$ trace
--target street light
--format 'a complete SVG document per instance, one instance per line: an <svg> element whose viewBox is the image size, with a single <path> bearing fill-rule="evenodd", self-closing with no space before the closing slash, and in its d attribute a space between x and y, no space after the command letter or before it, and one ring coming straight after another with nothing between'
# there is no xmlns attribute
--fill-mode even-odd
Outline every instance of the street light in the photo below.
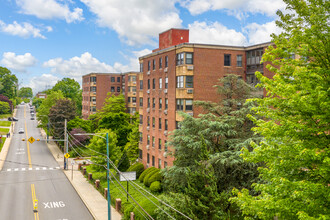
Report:
<svg viewBox="0 0 330 220"><path fill-rule="evenodd" d="M110 206L111 202L110 193L109 174L109 150L108 141L109 143L108 137L108 133L105 133L106 134L106 138L102 137L104 136L97 135L100 134L105 134L103 133L99 133L98 134L93 133L78 133L73 135L90 135L100 137L106 140L107 156L106 154L107 162L107 186L108 188L107 193L108 209L108 220L111 220L111 210Z"/></svg>

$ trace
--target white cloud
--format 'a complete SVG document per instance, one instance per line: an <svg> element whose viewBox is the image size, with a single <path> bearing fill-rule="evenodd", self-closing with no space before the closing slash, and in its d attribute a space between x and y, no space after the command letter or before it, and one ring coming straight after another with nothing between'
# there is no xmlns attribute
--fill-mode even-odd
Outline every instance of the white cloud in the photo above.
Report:
<svg viewBox="0 0 330 220"><path fill-rule="evenodd" d="M21 8L21 12L25 14L34 15L39 18L44 19L51 19L55 18L64 19L69 23L76 21L80 21L84 19L83 16L83 10L80 8L74 8L72 11L69 7L67 3L60 4L57 0L16 0L17 5Z"/></svg>
<svg viewBox="0 0 330 220"><path fill-rule="evenodd" d="M250 45L267 42L271 41L271 36L269 36L273 33L277 34L277 35L281 33L282 29L277 26L276 27L275 21L274 21L267 23L263 24L259 24L253 23L247 25L243 30L248 36L249 41L248 39Z"/></svg>
<svg viewBox="0 0 330 220"><path fill-rule="evenodd" d="M243 34L232 29L229 29L221 24L217 22L212 23L208 24L205 22L200 22L196 21L192 24L189 24L190 36L190 42L193 43L217 44L222 45L242 45L246 44L246 39Z"/></svg>
<svg viewBox="0 0 330 220"><path fill-rule="evenodd" d="M43 75L39 76L32 77L29 83L29 84L23 86L26 86L32 88L34 94L38 92L42 91L48 88L51 88L61 79L51 74L41 74Z"/></svg>
<svg viewBox="0 0 330 220"><path fill-rule="evenodd" d="M22 25L17 23L18 22L14 21L13 24L6 24L2 21L0 19L0 31L7 33L11 35L18 36L22 37L27 38L31 36L35 38L40 38L45 39L46 37L41 34L41 30L32 26L30 23L24 22Z"/></svg>
<svg viewBox="0 0 330 220"><path fill-rule="evenodd" d="M197 15L205 12L211 10L226 10L229 15L233 15L239 19L242 19L242 17L245 17L244 13L259 13L264 14L270 16L275 16L277 9L285 10L285 3L281 0L220 0L187 0L181 3L182 6L187 8L192 15Z"/></svg>
<svg viewBox="0 0 330 220"><path fill-rule="evenodd" d="M4 53L3 54L3 58L0 62L1 64L11 70L19 72L27 72L27 68L35 65L37 61L38 60L29 53L25 53L24 55L16 55L15 53L11 52L6 52Z"/></svg>
<svg viewBox="0 0 330 220"><path fill-rule="evenodd" d="M155 45L155 37L157 37L159 33L167 29L175 27L181 27L182 21L179 16L178 11L175 7L176 0L146 0L142 1L130 0L102 0L104 1L96 0L80 0L89 7L92 12L96 14L98 19L97 21L100 26L107 27L116 31L119 35L121 39L130 45L143 44L151 44Z"/></svg>

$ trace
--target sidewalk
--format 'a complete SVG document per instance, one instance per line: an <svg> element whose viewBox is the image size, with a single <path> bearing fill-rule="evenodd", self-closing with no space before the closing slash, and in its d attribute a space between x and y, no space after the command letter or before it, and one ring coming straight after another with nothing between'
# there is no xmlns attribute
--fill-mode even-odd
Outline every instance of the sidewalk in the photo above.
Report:
<svg viewBox="0 0 330 220"><path fill-rule="evenodd" d="M0 155L0 171L2 170L5 160L7 156L8 150L9 152L9 148L13 135L13 133L15 125L16 122L12 121L12 125L9 127L10 131L9 129L10 134L11 134L9 138L6 138L5 142L1 150ZM15 117L17 109L15 109L13 115L13 117Z"/></svg>
<svg viewBox="0 0 330 220"><path fill-rule="evenodd" d="M71 180L72 170L71 159L70 157L68 162L69 168L68 170L63 170L68 179L79 195L93 216L97 220L107 220L108 218L107 208L108 206L107 200L100 194L100 192L95 189L94 186L90 184L78 169L78 165L76 162L73 168L73 180ZM50 141L47 145L53 155L53 156L62 169L64 166L64 156L60 149L56 145L55 143ZM111 220L118 220L122 219L122 216L111 206ZM41 134L46 137L45 131L41 130Z"/></svg>

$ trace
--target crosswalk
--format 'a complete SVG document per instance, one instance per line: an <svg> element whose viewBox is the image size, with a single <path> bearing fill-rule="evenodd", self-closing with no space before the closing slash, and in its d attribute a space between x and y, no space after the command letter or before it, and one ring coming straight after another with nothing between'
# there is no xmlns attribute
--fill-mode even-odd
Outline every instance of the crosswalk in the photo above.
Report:
<svg viewBox="0 0 330 220"><path fill-rule="evenodd" d="M59 167L36 167L34 168L9 168L5 171L10 172L26 171L39 171L54 170L58 170L61 168Z"/></svg>

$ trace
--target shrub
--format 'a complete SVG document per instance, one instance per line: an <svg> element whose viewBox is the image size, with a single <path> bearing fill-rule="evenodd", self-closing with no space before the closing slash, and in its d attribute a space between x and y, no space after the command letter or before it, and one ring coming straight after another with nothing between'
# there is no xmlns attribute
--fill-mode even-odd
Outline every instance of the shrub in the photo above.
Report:
<svg viewBox="0 0 330 220"><path fill-rule="evenodd" d="M162 188L160 181L154 181L152 184L151 182L150 189L153 193L154 192L161 192Z"/></svg>
<svg viewBox="0 0 330 220"><path fill-rule="evenodd" d="M149 178L147 181L147 186L151 186L152 183L156 181L157 181L161 182L162 178L162 176L160 172L160 170L157 170L159 171L155 173L151 176Z"/></svg>
<svg viewBox="0 0 330 220"><path fill-rule="evenodd" d="M151 167L143 171L139 178L139 181L142 182L143 182L146 175L150 173L148 172L150 172L156 169L155 167Z"/></svg>
<svg viewBox="0 0 330 220"><path fill-rule="evenodd" d="M158 172L160 172L160 170L158 169L156 169L152 171L147 174L144 178L143 182L145 186L149 187L151 185L148 184L148 180L149 180L151 176Z"/></svg>
<svg viewBox="0 0 330 220"><path fill-rule="evenodd" d="M144 165L141 163L136 163L129 167L128 171L127 169L128 173L130 171L136 171L136 176L138 179L144 170Z"/></svg>

